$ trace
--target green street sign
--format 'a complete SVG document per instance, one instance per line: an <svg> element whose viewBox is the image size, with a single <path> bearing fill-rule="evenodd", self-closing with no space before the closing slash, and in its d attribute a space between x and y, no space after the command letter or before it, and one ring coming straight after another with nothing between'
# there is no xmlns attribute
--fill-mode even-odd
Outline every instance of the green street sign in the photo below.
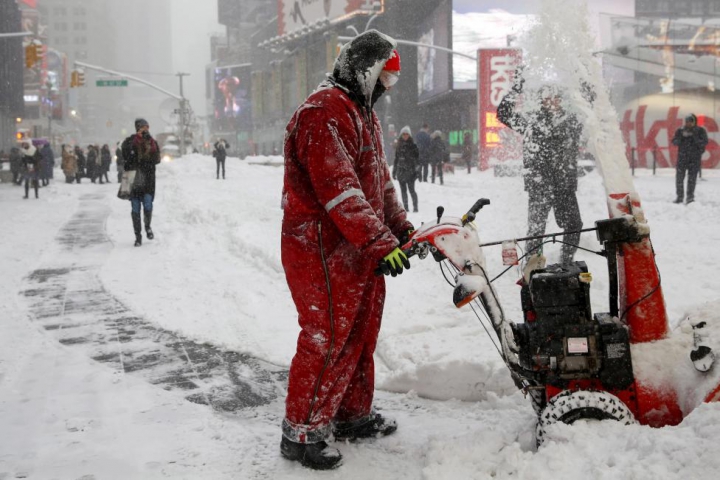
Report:
<svg viewBox="0 0 720 480"><path fill-rule="evenodd" d="M129 82L125 79L118 79L116 80L96 80L96 87L127 87Z"/></svg>

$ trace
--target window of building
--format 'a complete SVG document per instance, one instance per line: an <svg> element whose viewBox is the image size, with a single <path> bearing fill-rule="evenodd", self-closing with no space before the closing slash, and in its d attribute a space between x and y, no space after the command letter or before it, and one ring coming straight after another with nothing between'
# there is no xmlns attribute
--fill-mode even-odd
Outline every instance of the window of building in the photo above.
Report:
<svg viewBox="0 0 720 480"><path fill-rule="evenodd" d="M691 14L696 15L704 15L705 13L705 2L701 0L695 0L692 2L691 9Z"/></svg>

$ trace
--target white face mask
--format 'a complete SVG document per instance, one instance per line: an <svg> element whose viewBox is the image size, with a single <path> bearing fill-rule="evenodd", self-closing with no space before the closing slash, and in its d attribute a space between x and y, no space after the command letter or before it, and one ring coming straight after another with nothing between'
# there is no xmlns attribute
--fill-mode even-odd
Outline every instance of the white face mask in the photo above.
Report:
<svg viewBox="0 0 720 480"><path fill-rule="evenodd" d="M380 75L379 79L381 83L385 89L389 89L393 87L399 79L398 71L397 73L385 70L383 70Z"/></svg>

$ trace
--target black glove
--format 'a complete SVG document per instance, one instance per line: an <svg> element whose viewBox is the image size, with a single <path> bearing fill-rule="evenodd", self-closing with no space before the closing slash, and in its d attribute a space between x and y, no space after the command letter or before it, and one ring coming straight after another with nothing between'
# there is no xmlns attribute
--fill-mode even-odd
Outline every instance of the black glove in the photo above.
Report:
<svg viewBox="0 0 720 480"><path fill-rule="evenodd" d="M413 227L405 232L402 233L398 239L401 247L406 244L409 240L411 235L415 231Z"/></svg>
<svg viewBox="0 0 720 480"><path fill-rule="evenodd" d="M409 270L410 264L409 260L403 251L399 247L396 248L379 262L379 270L385 275L390 275L393 277L403 273L404 268Z"/></svg>

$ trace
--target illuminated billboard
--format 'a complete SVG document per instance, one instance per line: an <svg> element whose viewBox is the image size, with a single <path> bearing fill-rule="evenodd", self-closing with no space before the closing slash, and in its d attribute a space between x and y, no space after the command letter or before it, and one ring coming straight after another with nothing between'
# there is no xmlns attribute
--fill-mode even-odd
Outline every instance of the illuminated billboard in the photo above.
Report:
<svg viewBox="0 0 720 480"><path fill-rule="evenodd" d="M484 170L495 164L509 159L521 157L522 140L519 135L514 133L497 119L497 108L504 97L509 93L514 81L515 70L522 60L522 51L518 49L479 49L478 54L478 117L479 135L480 169Z"/></svg>
<svg viewBox="0 0 720 480"><path fill-rule="evenodd" d="M337 21L359 14L374 14L383 12L384 0L278 0L278 35L283 35L324 20Z"/></svg>
<svg viewBox="0 0 720 480"><path fill-rule="evenodd" d="M430 99L451 89L451 71L453 58L448 53L431 48L420 46L417 51L418 59L417 71L418 93L418 101L422 102ZM450 47L449 33L451 28L451 2L442 2L432 14L420 25L418 42L422 44L433 45L446 48Z"/></svg>
<svg viewBox="0 0 720 480"><path fill-rule="evenodd" d="M217 131L233 131L248 130L252 129L251 72L251 67L248 65L216 68L214 72L214 118Z"/></svg>

